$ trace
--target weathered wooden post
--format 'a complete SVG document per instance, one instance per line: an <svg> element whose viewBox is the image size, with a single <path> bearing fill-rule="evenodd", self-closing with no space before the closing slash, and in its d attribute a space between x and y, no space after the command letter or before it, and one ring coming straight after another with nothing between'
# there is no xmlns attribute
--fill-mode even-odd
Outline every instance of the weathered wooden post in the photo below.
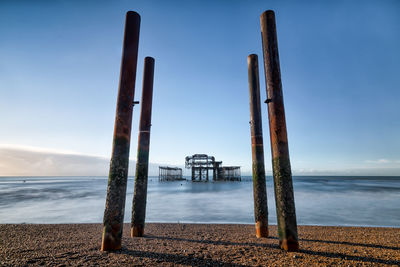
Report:
<svg viewBox="0 0 400 267"><path fill-rule="evenodd" d="M132 208L131 233L131 237L139 237L143 236L144 232L146 206L148 175L149 150L150 142L151 117L152 107L153 86L154 68L154 59L151 57L146 57L144 61L144 68L141 111L139 129L138 146L136 172L135 179L135 185Z"/></svg>
<svg viewBox="0 0 400 267"><path fill-rule="evenodd" d="M264 160L263 135L262 134L262 123L260 97L259 76L258 57L256 54L252 54L247 57L248 65L248 77L250 101L250 116L251 134L252 156L253 187L254 205L254 211L256 226L256 237L268 237L268 212L267 203L266 182Z"/></svg>
<svg viewBox="0 0 400 267"><path fill-rule="evenodd" d="M119 86L114 131L112 155L110 166L106 203L103 222L103 230L101 251L117 250L121 248L121 241L122 235L127 183L129 158L130 142L132 118L137 62L139 37L140 19L140 15L130 10L126 15L125 28Z"/></svg>
<svg viewBox="0 0 400 267"><path fill-rule="evenodd" d="M267 10L261 16L261 24L262 38L267 96L268 109L270 132L273 172L278 226L278 231L281 248L290 251L296 251L299 249L293 187L288 146L287 133L284 108L279 59L276 29L275 16L273 10Z"/></svg>

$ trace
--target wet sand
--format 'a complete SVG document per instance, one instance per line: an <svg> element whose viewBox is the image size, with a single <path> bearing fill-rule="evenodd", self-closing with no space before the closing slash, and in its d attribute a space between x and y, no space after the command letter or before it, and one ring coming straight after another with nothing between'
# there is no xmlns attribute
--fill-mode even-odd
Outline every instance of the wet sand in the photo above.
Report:
<svg viewBox="0 0 400 267"><path fill-rule="evenodd" d="M270 239L256 239L254 225L176 224L150 223L146 225L145 237L132 239L129 236L130 225L125 224L122 250L115 252L100 252L100 248L102 225L98 224L72 224L40 225L24 224L12 225L6 224L0 225L0 266L91 266L97 265L106 266L144 265L149 266L287 266L334 265L353 266L400 265L400 228L339 227L299 226L300 252L286 252L281 250L278 245L276 226L270 226Z"/></svg>

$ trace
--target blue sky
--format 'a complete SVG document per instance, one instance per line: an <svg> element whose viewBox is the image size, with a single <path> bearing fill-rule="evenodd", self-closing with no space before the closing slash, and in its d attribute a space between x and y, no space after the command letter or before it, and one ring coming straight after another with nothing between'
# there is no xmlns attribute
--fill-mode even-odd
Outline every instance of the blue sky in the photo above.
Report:
<svg viewBox="0 0 400 267"><path fill-rule="evenodd" d="M247 55L257 53L262 67L262 59L259 17L264 10L273 9L276 13L279 47L291 162L294 174L321 174L400 175L400 113L398 104L400 97L400 1L378 1L93 1L0 1L0 8L0 151L0 162L4 171L0 175L18 175L20 167L33 172L43 157L38 157L37 162L28 166L29 160L12 161L24 157L23 149L40 153L85 156L110 159L120 65L125 12L131 9L141 14L141 25L138 69L135 98L140 101L143 63L144 56L153 56L156 62L155 71L152 132L150 150L150 162L183 166L185 156L197 153L208 153L223 161L225 165L241 165L244 173L249 173L251 162L247 68ZM270 152L266 105L263 105L263 120L266 168L270 171ZM136 106L134 113L131 149L131 159L136 159L138 121L140 110ZM261 98L265 99L264 73L260 67ZM10 154L12 148L21 153ZM91 174L86 168L83 174Z"/></svg>

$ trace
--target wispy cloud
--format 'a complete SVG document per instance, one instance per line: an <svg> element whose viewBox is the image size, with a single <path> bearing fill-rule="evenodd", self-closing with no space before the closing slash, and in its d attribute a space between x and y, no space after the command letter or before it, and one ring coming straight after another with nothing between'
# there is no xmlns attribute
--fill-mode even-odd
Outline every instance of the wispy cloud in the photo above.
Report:
<svg viewBox="0 0 400 267"><path fill-rule="evenodd" d="M382 158L382 159L371 160L367 160L365 161L366 163L379 164L400 164L400 160L391 160Z"/></svg>
<svg viewBox="0 0 400 267"><path fill-rule="evenodd" d="M0 145L0 176L108 176L110 158L98 156L80 154L71 152L50 150L39 148L4 145ZM158 175L158 164L150 164L149 169L149 175ZM129 175L133 177L135 170L135 161L130 160L129 167Z"/></svg>
<svg viewBox="0 0 400 267"><path fill-rule="evenodd" d="M372 167L368 167L367 166L363 167L346 168L340 169L293 169L292 171L293 175L300 175L323 176L353 176L351 175L358 176L400 176L400 167L385 166L377 167L379 166Z"/></svg>

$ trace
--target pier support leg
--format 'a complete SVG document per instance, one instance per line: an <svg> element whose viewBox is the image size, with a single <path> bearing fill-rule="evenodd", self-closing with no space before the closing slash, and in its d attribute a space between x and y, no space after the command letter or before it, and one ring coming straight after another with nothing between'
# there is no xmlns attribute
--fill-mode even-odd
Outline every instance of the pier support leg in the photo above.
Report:
<svg viewBox="0 0 400 267"><path fill-rule="evenodd" d="M267 203L266 182L264 160L263 138L262 131L262 123L260 97L259 78L258 56L254 54L248 56L247 60L248 62L248 77L250 101L250 116L251 134L252 156L253 187L254 205L254 211L256 226L256 235L258 238L263 237L268 237L268 212Z"/></svg>
<svg viewBox="0 0 400 267"><path fill-rule="evenodd" d="M143 236L144 232L146 205L147 194L148 174L149 151L151 122L153 88L154 68L154 59L150 57L146 57L144 63L144 72L140 121L139 130L137 162L135 180L135 185L132 208L131 237L139 237Z"/></svg>
<svg viewBox="0 0 400 267"><path fill-rule="evenodd" d="M130 10L126 15L125 29L119 86L114 131L112 154L111 158L106 202L103 223L103 229L101 249L103 251L117 250L121 248L121 239L122 235L128 173L129 156L133 103L135 88L138 48L140 21L140 15Z"/></svg>
<svg viewBox="0 0 400 267"><path fill-rule="evenodd" d="M288 251L298 251L299 247L298 240L296 216L291 169L290 164L287 135L283 97L280 70L275 19L274 11L268 10L261 15L261 26L263 50L267 96L271 146L274 183L279 238L281 248Z"/></svg>

